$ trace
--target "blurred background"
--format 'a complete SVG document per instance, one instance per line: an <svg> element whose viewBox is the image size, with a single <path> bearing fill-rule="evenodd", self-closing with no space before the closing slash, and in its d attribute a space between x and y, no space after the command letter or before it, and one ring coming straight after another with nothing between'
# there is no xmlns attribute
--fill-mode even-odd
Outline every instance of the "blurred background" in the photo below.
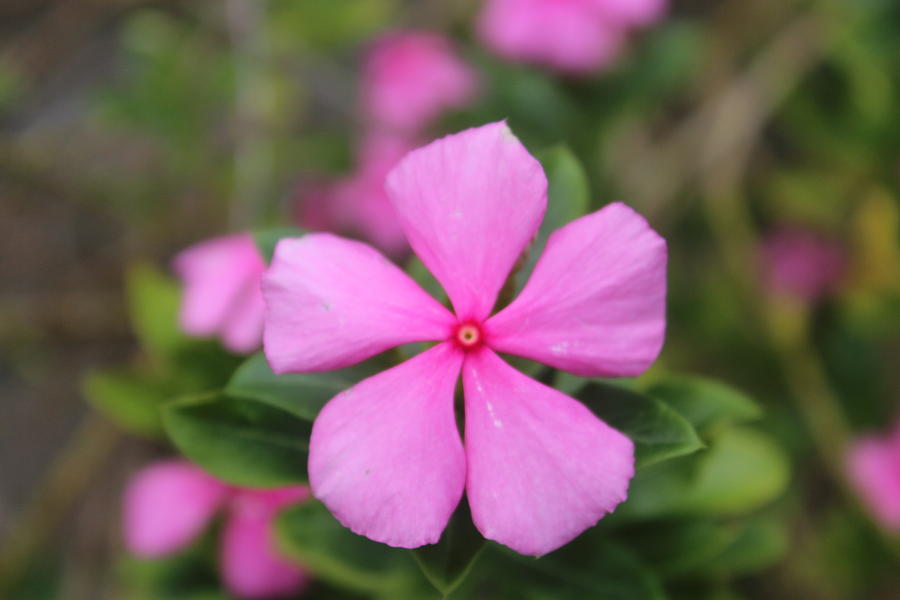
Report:
<svg viewBox="0 0 900 600"><path fill-rule="evenodd" d="M777 439L789 456L790 477L775 503L784 520L783 544L761 568L739 578L739 598L899 598L900 572L896 539L861 507L843 474L845 446L862 434L889 432L900 408L900 6L895 0L674 0L660 19L627 33L610 59L582 74L527 60L519 62L486 46L474 26L483 5L476 0L287 0L206 2L123 0L3 0L0 4L0 396L0 575L18 580L14 598L120 598L120 491L133 469L164 453L164 445L131 437L86 403L86 373L141 361L126 281L147 264L169 271L174 254L197 241L232 231L302 221L322 186L345 178L359 166L361 71L374 40L391 30L422 29L444 33L478 80L470 102L449 108L417 137L422 141L504 117L532 152L565 143L585 166L594 207L619 199L641 212L670 243L668 341L657 367L715 377L747 393L765 408L760 425Z"/></svg>

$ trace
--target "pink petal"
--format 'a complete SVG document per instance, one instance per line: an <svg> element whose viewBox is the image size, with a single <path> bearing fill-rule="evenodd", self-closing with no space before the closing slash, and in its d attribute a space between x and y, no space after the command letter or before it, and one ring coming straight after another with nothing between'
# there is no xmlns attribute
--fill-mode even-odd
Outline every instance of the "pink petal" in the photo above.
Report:
<svg viewBox="0 0 900 600"><path fill-rule="evenodd" d="M900 533L900 445L890 439L868 437L859 440L852 445L848 453L847 465L849 478L874 517L888 530Z"/></svg>
<svg viewBox="0 0 900 600"><path fill-rule="evenodd" d="M361 86L364 109L370 120L377 126L403 131L414 131L425 127L444 110L464 106L474 94L476 84L474 72L460 59L448 38L432 32L410 30L385 35L371 48L365 64Z"/></svg>
<svg viewBox="0 0 900 600"><path fill-rule="evenodd" d="M131 480L124 495L124 522L123 526L126 545L130 552L143 557L152 558L164 556L175 552L189 545L204 529L224 500L228 492L227 487L188 462L179 460L171 460L156 463L139 471Z"/></svg>
<svg viewBox="0 0 900 600"><path fill-rule="evenodd" d="M174 260L174 267L184 284L184 289L180 312L180 323L185 332L193 336L203 337L224 333L226 344L230 349L242 352L256 350L261 338L261 320L254 321L252 298L253 288L258 286L265 265L251 235L246 232L217 238L194 245L181 252Z"/></svg>
<svg viewBox="0 0 900 600"><path fill-rule="evenodd" d="M420 354L404 363L365 380L331 400L324 408L315 422L310 443L309 476L314 495L323 502L340 522L356 533L392 546L410 548L437 542L462 495L466 470L464 453L456 425L453 402L454 392L462 360L462 354L449 344L442 344Z"/></svg>
<svg viewBox="0 0 900 600"><path fill-rule="evenodd" d="M467 355L464 367L466 457L468 469L466 489L474 523L482 534L523 554L542 555L559 548L593 525L626 498L628 485L633 473L633 444L628 438L605 424L579 402L514 370L488 348Z"/></svg>
<svg viewBox="0 0 900 600"><path fill-rule="evenodd" d="M260 287L261 283L262 269L259 274L252 278L245 287L240 296L235 300L230 319L225 323L222 333L223 346L236 353L244 354L253 352L261 346L264 320L265 304Z"/></svg>
<svg viewBox="0 0 900 600"><path fill-rule="evenodd" d="M223 534L221 553L221 565L222 577L230 593L238 598L255 599L292 597L300 592L309 582L309 578L300 567L279 555L272 530L272 520L277 512L269 502L250 493L243 492L235 498Z"/></svg>
<svg viewBox="0 0 900 600"><path fill-rule="evenodd" d="M478 20L478 31L485 44L499 54L513 60L540 63L566 72L587 73L598 70L612 62L622 42L622 33L618 23L598 12L589 0L489 0Z"/></svg>
<svg viewBox="0 0 900 600"><path fill-rule="evenodd" d="M640 374L654 361L662 346L665 330L666 265L667 255L665 241L651 229L642 217L623 204L614 203L596 212L576 220L551 235L530 279L519 297L486 323L486 334L493 349L532 359L583 376L632 376Z"/></svg>
<svg viewBox="0 0 900 600"><path fill-rule="evenodd" d="M511 268L538 228L546 208L546 179L540 165L527 151L502 121L446 137L407 155L388 176L387 189L413 250L441 283L448 294L460 319L481 320L488 315Z"/></svg>
<svg viewBox="0 0 900 600"><path fill-rule="evenodd" d="M446 338L455 321L452 315L396 266L368 245L323 233L279 241L270 269L264 277L263 290L267 305L264 336L265 351L270 364L276 373L332 370L353 364L398 345Z"/></svg>

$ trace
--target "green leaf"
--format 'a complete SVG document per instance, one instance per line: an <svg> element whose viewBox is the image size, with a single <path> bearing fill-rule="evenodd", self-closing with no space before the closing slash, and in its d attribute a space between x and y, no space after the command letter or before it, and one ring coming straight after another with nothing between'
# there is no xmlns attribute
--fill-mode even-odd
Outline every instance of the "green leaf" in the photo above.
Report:
<svg viewBox="0 0 900 600"><path fill-rule="evenodd" d="M271 405L306 420L314 420L320 410L332 397L349 388L359 381L377 372L376 366L370 361L345 369L323 373L277 375L273 373L263 353L259 352L248 359L238 368L227 385L225 392L231 397L251 399Z"/></svg>
<svg viewBox="0 0 900 600"><path fill-rule="evenodd" d="M579 391L577 398L583 402L598 416L611 426L627 435L635 444L636 467L644 467L665 460L695 452L704 447L690 423L678 413L659 400L622 387L594 382L590 383Z"/></svg>
<svg viewBox="0 0 900 600"><path fill-rule="evenodd" d="M363 592L384 591L403 587L413 568L405 552L377 543L355 534L341 525L320 502L312 501L288 509L280 514L276 522L276 534L279 545L285 554L302 563L319 578L335 585Z"/></svg>
<svg viewBox="0 0 900 600"><path fill-rule="evenodd" d="M424 290L441 303L446 303L447 299L446 293L441 285L417 256L413 255L409 260L406 269L407 274L417 282Z"/></svg>
<svg viewBox="0 0 900 600"><path fill-rule="evenodd" d="M711 440L707 449L692 456L681 457L666 464L654 465L636 474L630 485L628 500L616 511L616 519L633 520L677 516L710 516L731 517L748 513L772 501L784 491L788 482L788 457L769 435L744 427L724 428Z"/></svg>
<svg viewBox="0 0 900 600"><path fill-rule="evenodd" d="M559 550L537 560L507 552L506 556L518 564L519 570L513 571L503 570L504 586L512 588L499 597L521 598L532 600L580 600L584 598L596 598L606 600L663 600L665 596L657 578L628 548L609 540L599 540L591 536L583 536Z"/></svg>
<svg viewBox="0 0 900 600"><path fill-rule="evenodd" d="M310 423L289 413L258 402L231 398L221 394L214 394L202 397L184 399L167 404L163 410L163 422L168 435L183 454L216 476L235 485L251 487L275 487L305 482Z"/></svg>
<svg viewBox="0 0 900 600"><path fill-rule="evenodd" d="M483 548L485 541L472 522L468 502L464 499L457 508L437 544L424 546L412 551L413 556L426 577L443 595L448 595L465 579Z"/></svg>
<svg viewBox="0 0 900 600"><path fill-rule="evenodd" d="M653 521L628 531L628 543L660 574L667 577L688 575L702 571L709 562L718 557L738 538L740 531L736 525L719 523L708 519L679 519L674 521L662 522Z"/></svg>
<svg viewBox="0 0 900 600"><path fill-rule="evenodd" d="M772 517L759 517L745 522L737 537L724 551L704 565L704 570L718 575L735 576L744 575L767 568L778 562L785 553L788 545L786 524Z"/></svg>
<svg viewBox="0 0 900 600"><path fill-rule="evenodd" d="M587 213L590 201L588 179L580 162L566 146L558 145L537 154L548 180L548 199L547 210L536 237L528 252L525 264L516 278L516 289L521 289L527 281L546 245L548 238L554 231Z"/></svg>
<svg viewBox="0 0 900 600"><path fill-rule="evenodd" d="M689 493L684 499L685 507L695 513L704 514L734 515L748 512L765 504L780 495L788 485L789 471L787 458L781 448L767 435L747 427L733 427L722 432L712 444L710 451L698 457L698 469Z"/></svg>
<svg viewBox="0 0 900 600"><path fill-rule="evenodd" d="M253 236L256 244L266 263L270 262L273 256L276 244L283 238L292 238L301 237L307 233L299 228L289 227L281 227L254 231Z"/></svg>
<svg viewBox="0 0 900 600"><path fill-rule="evenodd" d="M700 377L679 375L666 377L653 383L645 390L650 395L661 399L681 414L699 430L705 432L719 425L742 422L759 418L762 412L758 405L740 391L719 382Z"/></svg>
<svg viewBox="0 0 900 600"><path fill-rule="evenodd" d="M83 393L91 405L128 431L142 436L157 437L163 433L160 408L171 397L169 388L153 378L131 371L99 371L90 373L83 380Z"/></svg>
<svg viewBox="0 0 900 600"><path fill-rule="evenodd" d="M180 301L180 290L177 282L150 263L138 263L130 266L126 274L126 295L130 318L135 332L142 347L153 356L160 358L170 355L180 346L188 341L178 327L178 313Z"/></svg>

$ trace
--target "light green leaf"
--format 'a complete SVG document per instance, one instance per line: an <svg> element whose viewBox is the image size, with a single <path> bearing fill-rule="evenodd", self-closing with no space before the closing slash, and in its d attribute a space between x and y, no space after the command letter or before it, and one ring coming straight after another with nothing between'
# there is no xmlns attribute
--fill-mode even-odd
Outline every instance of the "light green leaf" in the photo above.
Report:
<svg viewBox="0 0 900 600"><path fill-rule="evenodd" d="M701 377L677 375L654 381L645 391L650 395L661 399L681 414L699 430L705 432L719 425L742 422L759 418L762 412L758 405L740 391L719 382Z"/></svg>
<svg viewBox="0 0 900 600"><path fill-rule="evenodd" d="M179 329L178 322L178 313L181 293L177 282L150 263L137 263L130 266L126 274L126 295L131 323L142 347L149 353L159 359L170 355L188 341Z"/></svg>
<svg viewBox="0 0 900 600"><path fill-rule="evenodd" d="M170 389L157 380L133 371L100 371L89 373L83 381L83 393L92 406L128 431L143 436L156 437L162 435L161 410L162 405L171 398Z"/></svg>

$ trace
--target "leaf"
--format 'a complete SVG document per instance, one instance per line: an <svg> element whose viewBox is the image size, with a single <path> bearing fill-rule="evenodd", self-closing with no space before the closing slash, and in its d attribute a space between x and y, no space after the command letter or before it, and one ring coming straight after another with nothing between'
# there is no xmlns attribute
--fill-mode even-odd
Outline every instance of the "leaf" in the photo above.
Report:
<svg viewBox="0 0 900 600"><path fill-rule="evenodd" d="M163 410L163 422L168 435L183 454L214 475L232 484L250 487L277 487L305 482L310 424L286 412L258 402L230 398L222 394L184 399L167 404Z"/></svg>
<svg viewBox="0 0 900 600"><path fill-rule="evenodd" d="M740 391L719 382L701 377L678 375L666 377L651 384L646 390L648 394L664 401L691 422L695 428L704 432L710 429L723 424L743 422L759 418L762 412L759 406Z"/></svg>
<svg viewBox="0 0 900 600"><path fill-rule="evenodd" d="M413 556L427 579L445 596L450 594L465 579L484 547L485 541L472 522L471 516L467 501L463 499L451 518L438 543L433 545L423 546L412 551Z"/></svg>
<svg viewBox="0 0 900 600"><path fill-rule="evenodd" d="M654 465L636 474L630 485L628 500L616 510L616 519L633 520L677 516L711 516L730 517L745 514L758 508L773 500L783 492L788 482L788 457L769 435L744 427L725 428L710 440L708 449L693 456L681 457L666 464Z"/></svg>
<svg viewBox="0 0 900 600"><path fill-rule="evenodd" d="M292 238L301 237L306 234L306 231L292 227L282 227L253 231L254 240L260 252L268 264L271 260L277 243L283 238Z"/></svg>
<svg viewBox="0 0 900 600"><path fill-rule="evenodd" d="M404 551L371 541L348 530L337 521L322 504L315 500L288 509L280 514L276 522L276 534L279 546L286 555L300 562L318 577L335 585L363 592L384 591L402 587L409 575L411 565Z"/></svg>
<svg viewBox="0 0 900 600"><path fill-rule="evenodd" d="M428 269L416 255L412 255L409 260L406 269L407 274L419 284L424 290L441 303L446 304L447 300L447 296L445 290Z"/></svg>
<svg viewBox="0 0 900 600"><path fill-rule="evenodd" d="M96 371L88 374L83 381L82 389L87 400L97 409L126 430L139 435L153 437L159 436L163 433L160 408L171 397L169 388L153 378L131 371Z"/></svg>
<svg viewBox="0 0 900 600"><path fill-rule="evenodd" d="M545 247L550 234L561 227L587 213L589 206L589 190L588 179L580 162L566 146L558 145L537 154L548 180L548 197L547 210L535 240L528 251L526 262L516 278L516 286L520 291L527 281Z"/></svg>
<svg viewBox="0 0 900 600"><path fill-rule="evenodd" d="M788 548L787 531L786 525L773 517L758 517L745 523L737 538L719 555L704 565L704 570L718 575L735 576L744 575L767 568L778 562Z"/></svg>
<svg viewBox="0 0 900 600"><path fill-rule="evenodd" d="M179 329L178 322L178 315L180 300L180 291L178 283L150 263L138 263L130 266L126 274L126 295L130 319L139 342L146 351L157 358L167 357L188 341Z"/></svg>
<svg viewBox="0 0 900 600"><path fill-rule="evenodd" d="M695 513L717 514L725 516L746 513L765 504L780 495L787 486L789 477L787 458L781 448L767 435L747 427L732 427L719 435L708 452L698 458L698 467L695 479L689 493L685 498L685 507Z"/></svg>
<svg viewBox="0 0 900 600"><path fill-rule="evenodd" d="M680 519L667 522L650 522L628 532L628 543L660 574L667 577L688 575L702 571L709 561L719 556L739 537L740 529L733 524L724 524L708 519Z"/></svg>
<svg viewBox="0 0 900 600"><path fill-rule="evenodd" d="M539 559L533 559L509 552L504 553L513 562L518 563L519 570L510 572L504 568L504 586L513 588L506 594L499 597L523 598L537 600L580 600L584 598L601 598L605 600L663 600L665 596L657 578L628 548L607 539L599 540L590 536L583 536L559 550Z"/></svg>
<svg viewBox="0 0 900 600"><path fill-rule="evenodd" d="M332 397L349 388L359 381L377 372L377 365L371 361L345 369L323 373L295 374L277 375L273 373L263 353L259 352L248 359L234 373L225 390L228 395L237 398L245 398L265 403L290 413L297 417L308 420L314 420L320 410Z"/></svg>
<svg viewBox="0 0 900 600"><path fill-rule="evenodd" d="M584 387L576 397L587 405L594 413L608 424L625 434L635 443L636 467L645 467L661 461L695 452L704 446L687 420L660 400L622 387L594 382Z"/></svg>

